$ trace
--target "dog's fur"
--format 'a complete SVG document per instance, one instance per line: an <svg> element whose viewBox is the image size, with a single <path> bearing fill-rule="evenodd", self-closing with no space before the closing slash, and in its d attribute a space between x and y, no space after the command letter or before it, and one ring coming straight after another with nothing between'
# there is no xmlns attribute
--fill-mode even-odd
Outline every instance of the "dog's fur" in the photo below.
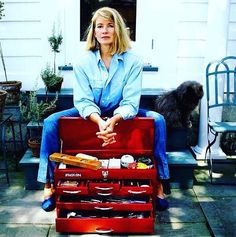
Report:
<svg viewBox="0 0 236 237"><path fill-rule="evenodd" d="M175 89L165 93L156 99L155 104L155 111L163 115L166 121L167 127L188 127L188 128L192 126L190 119L191 112L195 109L203 95L203 88L201 84L195 81L186 81L181 84Z"/></svg>

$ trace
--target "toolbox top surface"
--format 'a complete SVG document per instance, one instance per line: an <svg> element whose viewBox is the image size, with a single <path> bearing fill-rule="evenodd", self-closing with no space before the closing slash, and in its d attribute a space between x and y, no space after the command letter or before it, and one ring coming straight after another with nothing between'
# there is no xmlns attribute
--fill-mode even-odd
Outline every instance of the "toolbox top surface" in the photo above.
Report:
<svg viewBox="0 0 236 237"><path fill-rule="evenodd" d="M95 123L88 120L78 117L61 117L59 121L59 136L61 140L62 144L62 152L66 154L71 154L73 155L80 152L95 155L99 154L99 157L109 157L110 155L131 154L147 155L153 153L154 133L154 120L151 118L143 118L137 117L130 120L126 120L119 122L119 124L115 126L114 132L117 132L116 139L116 143L103 147L102 146L103 140L97 138L96 133L98 131L98 127Z"/></svg>

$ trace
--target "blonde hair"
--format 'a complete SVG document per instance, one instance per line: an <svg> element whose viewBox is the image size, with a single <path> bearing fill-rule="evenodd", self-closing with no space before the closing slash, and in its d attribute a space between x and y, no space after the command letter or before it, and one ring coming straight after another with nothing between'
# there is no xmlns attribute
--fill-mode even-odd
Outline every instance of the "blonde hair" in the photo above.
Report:
<svg viewBox="0 0 236 237"><path fill-rule="evenodd" d="M94 30L96 25L96 21L98 17L101 17L105 19L110 20L114 22L115 32L115 39L111 47L110 52L112 54L116 54L114 53L120 54L126 51L130 48L130 40L126 26L123 19L117 10L114 9L109 7L105 7L98 9L94 14L91 20L91 22L87 30L86 50L95 50L99 48L99 44L95 38L94 34Z"/></svg>

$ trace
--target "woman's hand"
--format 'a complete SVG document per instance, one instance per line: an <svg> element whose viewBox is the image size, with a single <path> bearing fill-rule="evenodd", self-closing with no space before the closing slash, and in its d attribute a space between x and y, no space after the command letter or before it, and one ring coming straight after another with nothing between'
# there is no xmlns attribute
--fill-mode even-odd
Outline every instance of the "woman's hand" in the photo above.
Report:
<svg viewBox="0 0 236 237"><path fill-rule="evenodd" d="M95 134L99 137L97 138L103 139L104 143L101 145L104 146L115 143L116 141L115 136L118 134L114 132L114 129L117 124L122 118L119 114L117 114L110 118L104 121L103 119L99 124L99 128L100 132L98 132Z"/></svg>
<svg viewBox="0 0 236 237"><path fill-rule="evenodd" d="M98 138L103 140L105 142L101 145L103 146L106 146L110 144L112 144L116 142L115 137L117 135L114 131L113 133L114 127L110 118L106 119L108 120L100 120L98 124L99 128L99 132L96 133L96 134Z"/></svg>
<svg viewBox="0 0 236 237"><path fill-rule="evenodd" d="M89 119L97 124L99 128L99 132L96 133L96 134L98 138L103 140L104 141L102 145L102 146L106 146L110 144L112 144L116 142L115 136L118 134L114 132L114 128L117 123L122 119L121 115L117 114L112 117L105 120L101 118L99 114L95 113L92 113L89 117Z"/></svg>

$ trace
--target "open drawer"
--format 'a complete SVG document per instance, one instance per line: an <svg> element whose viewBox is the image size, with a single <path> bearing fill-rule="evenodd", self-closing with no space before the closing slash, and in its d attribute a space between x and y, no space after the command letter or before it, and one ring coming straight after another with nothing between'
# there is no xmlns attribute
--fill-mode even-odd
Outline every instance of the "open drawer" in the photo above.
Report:
<svg viewBox="0 0 236 237"><path fill-rule="evenodd" d="M56 219L56 230L59 232L87 233L133 233L153 233L154 229L154 219L152 216L151 212L121 212L109 211L101 214L99 211L93 212L86 211L86 212L79 211L69 212L71 211L60 210Z"/></svg>
<svg viewBox="0 0 236 237"><path fill-rule="evenodd" d="M56 204L58 209L71 210L92 210L97 211L95 210L106 211L153 211L152 199L148 196L137 197L131 196L122 197L120 196L103 197L93 196L83 196L79 197L63 196L58 198L58 200Z"/></svg>

